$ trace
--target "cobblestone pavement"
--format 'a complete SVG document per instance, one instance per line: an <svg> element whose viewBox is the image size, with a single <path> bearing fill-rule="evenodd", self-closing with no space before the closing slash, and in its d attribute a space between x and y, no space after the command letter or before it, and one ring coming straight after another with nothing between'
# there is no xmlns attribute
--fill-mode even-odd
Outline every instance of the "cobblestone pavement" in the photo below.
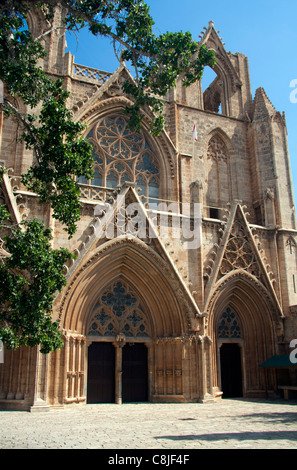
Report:
<svg viewBox="0 0 297 470"><path fill-rule="evenodd" d="M201 404L154 404L150 403L140 404L102 404L81 406L36 413L4 411L0 411L0 449L7 449L168 449L286 449L297 448L297 401L268 401L236 399L232 400L225 399L215 403Z"/></svg>

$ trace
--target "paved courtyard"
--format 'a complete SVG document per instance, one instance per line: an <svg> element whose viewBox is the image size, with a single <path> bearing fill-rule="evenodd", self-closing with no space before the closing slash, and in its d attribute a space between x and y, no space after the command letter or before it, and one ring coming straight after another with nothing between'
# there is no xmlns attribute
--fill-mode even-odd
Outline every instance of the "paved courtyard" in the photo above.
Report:
<svg viewBox="0 0 297 470"><path fill-rule="evenodd" d="M297 448L297 401L276 401L235 399L230 401L226 399L215 403L203 404L126 404L120 405L110 404L88 405L37 413L0 411L0 449L7 449L187 449L286 449Z"/></svg>

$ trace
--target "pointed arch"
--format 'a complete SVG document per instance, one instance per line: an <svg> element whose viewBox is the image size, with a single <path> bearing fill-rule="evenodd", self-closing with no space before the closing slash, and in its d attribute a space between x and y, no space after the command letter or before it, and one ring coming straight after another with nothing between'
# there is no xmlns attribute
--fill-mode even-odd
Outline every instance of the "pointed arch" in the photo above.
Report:
<svg viewBox="0 0 297 470"><path fill-rule="evenodd" d="M159 195L160 173L160 163L146 133L141 129L137 131L131 130L129 127L128 121L124 113L114 112L98 118L94 125L89 128L87 132L87 137L93 148L94 162L95 178L89 181L88 184L97 185L110 188L115 188L122 185L126 181L135 182L136 186L140 192L140 195L148 199L151 197L158 199Z"/></svg>
<svg viewBox="0 0 297 470"><path fill-rule="evenodd" d="M232 187L232 165L234 161L234 148L229 138L220 128L216 128L209 133L205 142L205 151L206 159L205 166L206 178L205 205L211 208L224 208L234 197L234 191Z"/></svg>
<svg viewBox="0 0 297 470"><path fill-rule="evenodd" d="M253 275L243 269L237 269L230 272L220 279L212 289L212 294L207 303L205 309L210 312L214 311L215 306L219 305L220 308L226 308L226 303L224 299L228 299L235 289L239 292L242 292L242 297L258 305L257 310L268 323L276 325L282 323L283 317L278 305L270 294L267 288Z"/></svg>
<svg viewBox="0 0 297 470"><path fill-rule="evenodd" d="M39 9L30 8L27 13L26 21L28 26L28 28L33 37L35 38L41 35L45 30L50 28L50 21L46 20L44 12Z"/></svg>
<svg viewBox="0 0 297 470"><path fill-rule="evenodd" d="M160 185L159 198L169 200L178 200L177 159L177 150L164 129L157 138L151 135L149 131L152 116L148 114L148 111L142 110L143 114L142 121L142 127L140 132L144 135L148 145L150 147L155 160L159 166L160 174L159 176L160 180L159 187ZM83 107L82 111L75 118L87 123L86 137L89 132L96 124L101 119L113 115L120 115L125 116L125 108L133 103L124 96L120 96L121 90L118 90L119 96L105 97L104 93L108 94L108 87L113 85L113 81L122 78L120 73L124 70L119 70L115 75L110 77L104 84ZM154 187L152 192L155 193Z"/></svg>
<svg viewBox="0 0 297 470"><path fill-rule="evenodd" d="M210 21L208 26L200 43L206 45L211 50L215 52L216 63L213 69L217 76L208 89L205 98L204 96L204 101L210 105L210 111L214 111L213 104L209 102L213 98L215 99L215 103L220 102L222 107L222 114L229 116L233 116L232 101L232 97L236 92L237 89L241 87L242 84L237 72L230 59L218 34L214 27L214 23Z"/></svg>
<svg viewBox="0 0 297 470"><path fill-rule="evenodd" d="M242 358L244 381L244 396L259 394L264 394L264 383L258 366L268 358L278 353L276 349L277 340L281 338L283 327L282 319L268 292L260 282L252 275L242 270L237 270L227 275L217 283L216 289L208 305L209 318L208 333L213 340L214 347L213 356L214 386L219 388L220 384L219 347L225 342L233 341L239 343L242 350ZM223 313L227 308L236 313L241 327L241 338L219 338L218 329Z"/></svg>
<svg viewBox="0 0 297 470"><path fill-rule="evenodd" d="M114 239L107 242L86 258L69 280L68 286L57 301L56 310L62 328L67 331L75 331L82 335L86 335L92 313L99 296L107 287L118 281L127 284L135 293L145 311L145 316L153 338L167 336L179 336L184 334L188 331L190 323L190 312L185 315L182 295L177 288L176 283L173 279L168 264L140 239Z"/></svg>
<svg viewBox="0 0 297 470"><path fill-rule="evenodd" d="M107 286L101 291L95 304L90 313L87 323L86 333L89 338L114 338L121 334L130 339L141 338L142 340L150 338L151 334L151 329L147 319L146 306L135 291L129 284L121 277Z"/></svg>

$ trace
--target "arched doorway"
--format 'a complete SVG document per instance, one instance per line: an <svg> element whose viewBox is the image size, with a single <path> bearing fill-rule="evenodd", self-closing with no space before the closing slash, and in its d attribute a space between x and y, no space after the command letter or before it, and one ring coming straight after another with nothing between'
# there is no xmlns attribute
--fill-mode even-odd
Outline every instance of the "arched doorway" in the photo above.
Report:
<svg viewBox="0 0 297 470"><path fill-rule="evenodd" d="M72 281L60 301L60 322L66 332L65 343L61 365L62 381L64 387L61 391L61 403L87 402L90 385L88 378L89 349L93 343L110 343L114 349L115 359L114 403L123 403L123 349L127 343L142 344L147 350L143 364L145 368L147 401L172 401L184 401L188 393L188 382L183 379L183 374L187 372L188 363L184 360L184 348L192 346L190 342L184 345L183 338L187 331L190 313L182 315L181 299L176 294L178 284L174 278L168 274L168 265L164 259L140 239L134 238L123 239L119 238L105 242L80 266L79 271L73 273Z"/></svg>
<svg viewBox="0 0 297 470"><path fill-rule="evenodd" d="M220 350L220 359L221 381L221 389L223 393L223 398L229 398L242 397L243 393L242 386L242 377L241 354L241 350L238 343L222 343Z"/></svg>
<svg viewBox="0 0 297 470"><path fill-rule="evenodd" d="M88 358L87 403L95 403L114 402L118 403L127 402L142 402L148 400L148 349L146 345L150 337L149 326L145 316L144 309L139 298L126 282L122 280L117 280L100 294L93 309L87 335L89 343Z"/></svg>
<svg viewBox="0 0 297 470"><path fill-rule="evenodd" d="M217 334L219 350L220 383L223 394L223 398L240 397L243 395L242 354L242 350L243 334L241 322L236 312L228 306L222 313L217 324Z"/></svg>
<svg viewBox="0 0 297 470"><path fill-rule="evenodd" d="M213 384L217 393L223 392L223 398L227 396L260 397L265 396L265 386L260 368L260 364L267 358L275 354L276 335L275 326L277 311L269 297L267 290L251 275L241 270L224 275L217 285L216 290L211 300L210 307L209 336L213 338L214 352L212 358Z"/></svg>

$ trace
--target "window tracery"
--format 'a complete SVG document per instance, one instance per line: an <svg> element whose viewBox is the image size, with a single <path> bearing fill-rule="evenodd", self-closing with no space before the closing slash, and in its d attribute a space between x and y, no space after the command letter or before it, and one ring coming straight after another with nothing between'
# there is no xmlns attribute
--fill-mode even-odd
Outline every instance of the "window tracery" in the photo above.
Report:
<svg viewBox="0 0 297 470"><path fill-rule="evenodd" d="M125 117L120 115L110 115L100 119L96 124L89 132L87 136L93 147L94 163L94 175L93 179L88 181L83 178L78 179L78 183L114 188L126 181L130 181L135 182L140 194L150 198L159 198L159 185L160 181L159 166L155 156L145 135L142 130L136 132L131 130Z"/></svg>
<svg viewBox="0 0 297 470"><path fill-rule="evenodd" d="M143 309L138 299L128 285L122 282L118 281L104 291L99 298L92 312L92 318L89 324L87 336L110 337L115 337L121 333L130 338L149 337L149 332Z"/></svg>
<svg viewBox="0 0 297 470"><path fill-rule="evenodd" d="M223 140L217 135L215 135L210 139L208 147L207 155L208 159L213 159L217 161L224 160L222 161L227 161L227 156L228 154L226 146Z"/></svg>
<svg viewBox="0 0 297 470"><path fill-rule="evenodd" d="M221 264L220 269L220 273L222 276L236 269L243 269L258 278L260 278L260 274L259 267L256 256L252 248L241 221L236 220L233 225Z"/></svg>
<svg viewBox="0 0 297 470"><path fill-rule="evenodd" d="M241 324L236 314L232 311L230 307L227 307L221 315L218 324L218 338L225 339L238 338L238 339L242 338Z"/></svg>
<svg viewBox="0 0 297 470"><path fill-rule="evenodd" d="M226 145L223 139L218 134L214 134L209 141L207 152L207 180L208 184L207 199L207 205L215 207L224 207L225 204L231 200L231 187L229 161L229 153Z"/></svg>

